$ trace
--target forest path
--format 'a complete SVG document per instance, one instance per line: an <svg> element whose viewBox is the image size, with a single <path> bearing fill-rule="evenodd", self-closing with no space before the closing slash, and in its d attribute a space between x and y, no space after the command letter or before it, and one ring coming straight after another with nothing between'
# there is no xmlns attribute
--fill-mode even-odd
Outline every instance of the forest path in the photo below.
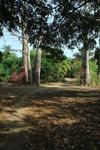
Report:
<svg viewBox="0 0 100 150"><path fill-rule="evenodd" d="M70 81L66 82L60 83L55 83L44 85L40 85L39 87L27 86L11 86L7 85L3 86L0 86L0 150L52 150L50 149L58 150L59 148L55 147L50 147L50 145L54 144L51 138L51 144L46 145L47 142L45 141L49 135L49 134L46 128L50 129L51 131L56 127L50 128L51 122L56 125L58 126L60 124L59 128L57 129L58 131L61 125L61 121L60 120L61 116L64 117L62 121L64 124L66 121L64 119L66 115L70 114L71 118L67 117L67 122L70 126L70 123L80 122L76 116L76 120L73 116L74 109L73 110L74 105L71 109L73 112L69 112L65 111L65 109L63 113L64 106L67 110L67 106L71 103L73 104L78 103L79 99L80 96L83 102L84 101L94 101L100 97L100 89L96 88L86 87L73 86ZM40 134L44 132L45 133L41 136L42 135ZM60 148L63 150L64 150L64 147ZM74 146L72 145L72 148L76 147ZM46 118L47 115L49 119ZM68 150L71 149L70 146ZM46 136L46 139L43 137ZM58 141L58 137L56 137L57 139ZM59 144L61 141L57 143ZM95 92L95 97L94 95ZM77 108L75 111L76 112Z"/></svg>

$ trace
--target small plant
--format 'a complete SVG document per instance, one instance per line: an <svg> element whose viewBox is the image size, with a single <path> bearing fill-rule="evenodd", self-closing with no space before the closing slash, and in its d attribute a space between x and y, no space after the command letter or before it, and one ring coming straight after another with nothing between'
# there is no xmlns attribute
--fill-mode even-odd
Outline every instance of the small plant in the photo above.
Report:
<svg viewBox="0 0 100 150"><path fill-rule="evenodd" d="M22 73L21 71L21 73L17 75L17 71L13 73L12 79L9 80L13 82L13 83L22 84L28 84L28 82L26 80L25 67L23 65L21 68Z"/></svg>

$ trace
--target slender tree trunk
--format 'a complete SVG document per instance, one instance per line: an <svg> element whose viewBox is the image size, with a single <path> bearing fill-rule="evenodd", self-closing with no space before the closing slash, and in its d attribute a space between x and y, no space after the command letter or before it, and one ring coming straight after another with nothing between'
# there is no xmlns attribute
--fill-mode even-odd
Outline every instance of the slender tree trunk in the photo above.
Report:
<svg viewBox="0 0 100 150"><path fill-rule="evenodd" d="M28 51L26 50L28 49L27 46L27 38L26 27L26 23L23 19L22 21L22 48L23 46L22 51L23 65L25 68L26 79L28 82L28 73L27 60Z"/></svg>
<svg viewBox="0 0 100 150"><path fill-rule="evenodd" d="M22 51L23 65L25 67L26 81L28 81L28 67L27 63L29 62L27 62L28 58L27 60L28 54L27 48L28 50L27 45L27 30L26 32L27 24L26 22L27 18L27 3L28 2L24 1L24 12L21 17L22 21L22 48L23 46Z"/></svg>

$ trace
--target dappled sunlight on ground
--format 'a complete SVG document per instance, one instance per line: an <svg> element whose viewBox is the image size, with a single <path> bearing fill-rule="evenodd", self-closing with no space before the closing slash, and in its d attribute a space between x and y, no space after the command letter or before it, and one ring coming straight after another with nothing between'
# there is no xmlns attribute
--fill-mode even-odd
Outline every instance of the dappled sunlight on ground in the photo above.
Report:
<svg viewBox="0 0 100 150"><path fill-rule="evenodd" d="M37 93L34 91L32 95L32 88L29 95L29 87L27 88L28 90L6 87L0 90L0 142L1 140L0 146L0 150L40 150L81 150L79 149L86 150L100 150L100 90L98 89L81 87L69 86L63 86L63 83L61 86L53 87L52 86L48 87L43 87L42 90L37 89Z"/></svg>

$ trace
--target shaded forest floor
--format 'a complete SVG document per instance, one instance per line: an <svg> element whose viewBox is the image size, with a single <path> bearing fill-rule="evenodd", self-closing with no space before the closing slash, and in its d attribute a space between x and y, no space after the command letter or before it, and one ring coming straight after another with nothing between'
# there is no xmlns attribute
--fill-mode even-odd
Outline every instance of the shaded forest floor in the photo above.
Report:
<svg viewBox="0 0 100 150"><path fill-rule="evenodd" d="M18 86L4 85L0 86L0 150L100 150L100 88L94 87L88 87L74 86L68 82L61 83L46 85L41 85L40 87L24 86Z"/></svg>

